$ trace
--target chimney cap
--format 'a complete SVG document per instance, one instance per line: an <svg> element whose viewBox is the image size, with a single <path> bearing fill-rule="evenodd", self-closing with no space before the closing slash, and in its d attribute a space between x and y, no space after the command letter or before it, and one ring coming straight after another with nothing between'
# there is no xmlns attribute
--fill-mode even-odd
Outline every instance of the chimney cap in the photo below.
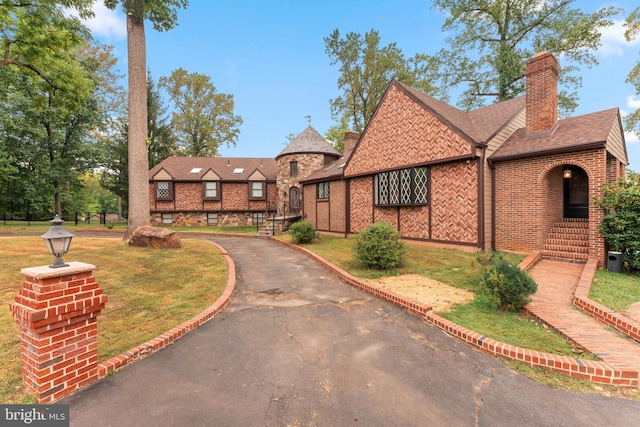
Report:
<svg viewBox="0 0 640 427"><path fill-rule="evenodd" d="M544 50L538 52L533 56L536 57L542 56L549 53L548 51Z"/></svg>

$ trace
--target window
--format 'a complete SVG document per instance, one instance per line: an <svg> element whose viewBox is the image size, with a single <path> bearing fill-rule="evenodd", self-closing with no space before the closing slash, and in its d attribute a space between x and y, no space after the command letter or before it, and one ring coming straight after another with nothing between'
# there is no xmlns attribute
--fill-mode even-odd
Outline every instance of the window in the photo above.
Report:
<svg viewBox="0 0 640 427"><path fill-rule="evenodd" d="M204 182L204 199L209 200L218 200L220 199L218 186L218 181L208 181Z"/></svg>
<svg viewBox="0 0 640 427"><path fill-rule="evenodd" d="M322 182L318 183L318 199L328 199L329 197L329 182Z"/></svg>
<svg viewBox="0 0 640 427"><path fill-rule="evenodd" d="M250 182L250 198L253 199L264 200L265 198L264 193L264 182Z"/></svg>
<svg viewBox="0 0 640 427"><path fill-rule="evenodd" d="M156 181L156 199L161 200L172 200L172 182L168 181Z"/></svg>
<svg viewBox="0 0 640 427"><path fill-rule="evenodd" d="M261 213L253 213L252 216L252 224L255 225L261 225L263 222L264 218L264 214L260 212Z"/></svg>
<svg viewBox="0 0 640 427"><path fill-rule="evenodd" d="M428 195L428 167L417 167L378 173L375 177L375 204L379 206L396 206L427 205L429 200Z"/></svg>
<svg viewBox="0 0 640 427"><path fill-rule="evenodd" d="M298 174L298 166L297 161L294 161L290 162L290 176L292 177L296 177Z"/></svg>
<svg viewBox="0 0 640 427"><path fill-rule="evenodd" d="M210 225L214 226L218 225L218 213L207 213L207 224Z"/></svg>
<svg viewBox="0 0 640 427"><path fill-rule="evenodd" d="M162 213L161 216L161 223L164 224L172 224L173 222L173 214L169 213Z"/></svg>

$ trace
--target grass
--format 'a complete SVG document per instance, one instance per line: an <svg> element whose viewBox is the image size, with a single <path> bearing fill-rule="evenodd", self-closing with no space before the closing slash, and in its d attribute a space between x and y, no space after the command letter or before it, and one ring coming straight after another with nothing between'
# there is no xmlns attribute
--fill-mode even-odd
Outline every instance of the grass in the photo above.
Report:
<svg viewBox="0 0 640 427"><path fill-rule="evenodd" d="M613 273L605 270L601 270L597 272L592 284L589 295L589 298L621 314L625 314L632 304L640 301L640 277L629 273Z"/></svg>
<svg viewBox="0 0 640 427"><path fill-rule="evenodd" d="M192 317L213 303L223 291L227 278L227 264L214 246L204 240L182 239L183 248L175 250L156 250L127 247L120 239L91 238L79 236L73 239L70 253L65 256L65 261L80 261L97 265L94 276L109 299L105 309L100 316L98 335L99 360L103 361L155 337ZM7 308L21 287L24 277L20 272L22 268L50 264L53 258L47 254L42 241L39 237L0 237L0 256L5 261L0 273L0 303L5 309L0 312L0 403L32 403L33 397L27 394L21 386L21 372L19 330L15 321Z"/></svg>
<svg viewBox="0 0 640 427"><path fill-rule="evenodd" d="M370 270L354 261L352 255L353 239L322 235L320 239L306 245L302 245L357 277L368 279L389 275L406 274L418 274L440 281L451 286L473 292L478 291L480 279L483 272L482 268L475 258L474 253L450 249L433 248L424 246L407 245L408 249L404 265L393 271L378 271ZM572 346L561 336L517 313L492 310L480 297L467 304L453 306L450 311L439 313L443 317L460 325L497 340L510 344L549 353L590 358L595 357L580 354L580 350ZM524 256L505 253L504 258L516 265L523 260ZM282 240L291 240L285 234Z"/></svg>

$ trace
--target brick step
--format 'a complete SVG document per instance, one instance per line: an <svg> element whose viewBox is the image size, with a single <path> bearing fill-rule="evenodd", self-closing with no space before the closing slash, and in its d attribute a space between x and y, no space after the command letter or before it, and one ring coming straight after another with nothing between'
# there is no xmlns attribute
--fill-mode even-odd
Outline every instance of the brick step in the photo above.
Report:
<svg viewBox="0 0 640 427"><path fill-rule="evenodd" d="M569 252L558 250L548 250L544 249L541 254L544 259L555 260L561 260L565 261L578 262L582 263L587 261L589 256L588 253L583 253Z"/></svg>
<svg viewBox="0 0 640 427"><path fill-rule="evenodd" d="M589 243L589 239L577 239L567 238L562 236L555 237L551 236L546 242L547 245L552 245L556 246L561 245L566 245L574 247L588 247Z"/></svg>
<svg viewBox="0 0 640 427"><path fill-rule="evenodd" d="M585 234L574 234L554 233L550 233L548 236L547 241L555 240L558 241L565 241L580 242L589 240L589 235Z"/></svg>
<svg viewBox="0 0 640 427"><path fill-rule="evenodd" d="M558 233L575 234L588 234L589 232L588 228L580 227L560 227L552 226L550 232Z"/></svg>
<svg viewBox="0 0 640 427"><path fill-rule="evenodd" d="M552 224L552 228L557 228L576 229L588 229L589 223L587 222L557 222L559 223L554 223Z"/></svg>
<svg viewBox="0 0 640 427"><path fill-rule="evenodd" d="M544 250L553 251L557 251L571 253L575 253L588 254L589 249L588 246L581 247L577 246L572 246L564 244L554 245L547 244L544 245Z"/></svg>

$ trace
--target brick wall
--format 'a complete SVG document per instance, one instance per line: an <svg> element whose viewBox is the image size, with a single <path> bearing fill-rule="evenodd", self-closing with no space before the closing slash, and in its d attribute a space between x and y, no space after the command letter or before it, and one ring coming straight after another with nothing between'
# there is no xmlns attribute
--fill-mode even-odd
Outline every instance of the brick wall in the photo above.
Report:
<svg viewBox="0 0 640 427"><path fill-rule="evenodd" d="M331 231L338 232L346 232L346 220L345 216L346 212L346 182L342 180L338 181L330 181L330 225Z"/></svg>
<svg viewBox="0 0 640 427"><path fill-rule="evenodd" d="M318 229L316 211L316 206L317 184L304 185L302 199L303 197L303 208L304 220L309 222L312 224Z"/></svg>
<svg viewBox="0 0 640 427"><path fill-rule="evenodd" d="M349 202L351 218L351 233L359 232L374 222L373 213L373 200L372 196L373 180L372 176L356 178L350 180L350 198Z"/></svg>
<svg viewBox="0 0 640 427"><path fill-rule="evenodd" d="M384 169L392 169L422 163L471 154L472 145L413 100L404 92L396 86L391 86L359 142L358 148L354 153L345 169L345 177L368 173L372 173Z"/></svg>
<svg viewBox="0 0 640 427"><path fill-rule="evenodd" d="M317 223L316 230L329 231L330 229L330 218L329 211L330 205L328 201L325 200L317 202L316 210L317 214Z"/></svg>
<svg viewBox="0 0 640 427"><path fill-rule="evenodd" d="M174 190L175 210L182 211L189 211L202 209L203 203L203 195L202 182L184 183L178 182L180 183L174 183Z"/></svg>
<svg viewBox="0 0 640 427"><path fill-rule="evenodd" d="M533 159L525 159L496 163L495 168L495 195L496 249L529 252L541 249L547 236L549 224L562 219L562 197L563 191L561 177L563 165L567 164L579 166L588 174L589 182L589 256L597 258L601 263L604 259L604 241L598 230L604 216L604 211L593 204L593 199L601 196L601 188L607 177L606 162L607 153L603 148L575 153L544 156Z"/></svg>

